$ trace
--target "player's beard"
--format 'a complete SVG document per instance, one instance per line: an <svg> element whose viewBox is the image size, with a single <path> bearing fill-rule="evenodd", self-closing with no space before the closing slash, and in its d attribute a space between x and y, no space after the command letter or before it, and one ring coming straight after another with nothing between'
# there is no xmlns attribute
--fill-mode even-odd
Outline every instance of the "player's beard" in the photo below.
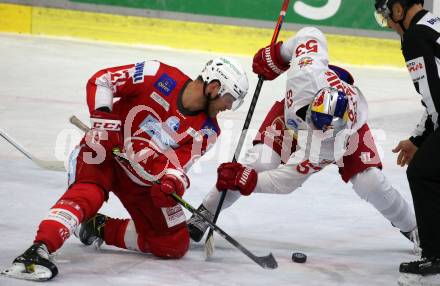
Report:
<svg viewBox="0 0 440 286"><path fill-rule="evenodd" d="M216 117L217 113L216 111L214 115L212 111L211 113L210 107L212 106L213 101L214 101L220 97L220 95L218 95L214 98L211 98L211 93L206 93L205 96L206 96L206 100L204 110L205 114L209 117Z"/></svg>

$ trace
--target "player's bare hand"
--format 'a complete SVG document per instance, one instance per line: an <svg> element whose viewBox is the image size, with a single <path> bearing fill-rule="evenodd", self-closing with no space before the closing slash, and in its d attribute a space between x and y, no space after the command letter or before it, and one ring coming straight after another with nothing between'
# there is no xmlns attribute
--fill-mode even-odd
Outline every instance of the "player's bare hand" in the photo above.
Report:
<svg viewBox="0 0 440 286"><path fill-rule="evenodd" d="M403 140L399 142L397 146L392 150L394 153L398 153L397 162L397 164L401 166L402 167L409 164L414 155L417 150L417 148L408 138L407 140Z"/></svg>

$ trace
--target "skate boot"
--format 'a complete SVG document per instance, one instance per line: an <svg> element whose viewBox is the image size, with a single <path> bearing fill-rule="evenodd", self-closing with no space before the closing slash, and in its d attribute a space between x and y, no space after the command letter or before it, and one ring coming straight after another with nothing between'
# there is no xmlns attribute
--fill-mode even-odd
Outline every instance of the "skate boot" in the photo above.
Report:
<svg viewBox="0 0 440 286"><path fill-rule="evenodd" d="M104 227L108 217L102 214L98 213L96 215L81 224L78 235L77 235L81 242L86 245L94 245L97 249L102 245L104 236Z"/></svg>
<svg viewBox="0 0 440 286"><path fill-rule="evenodd" d="M209 226L204 220L193 214L187 222L189 233L192 240L196 242L199 242L202 238ZM214 216L214 215L201 204L197 209L203 216L211 221L213 220Z"/></svg>
<svg viewBox="0 0 440 286"><path fill-rule="evenodd" d="M16 258L13 262L11 267L1 272L1 274L12 278L36 281L46 281L51 279L58 274L58 270L55 264L49 260L49 253L47 248L45 244L40 242L34 244L21 255Z"/></svg>
<svg viewBox="0 0 440 286"><path fill-rule="evenodd" d="M427 286L436 286L440 285L440 258L422 258L421 260L403 263L400 264L399 270L402 274L397 283L402 286L422 285Z"/></svg>

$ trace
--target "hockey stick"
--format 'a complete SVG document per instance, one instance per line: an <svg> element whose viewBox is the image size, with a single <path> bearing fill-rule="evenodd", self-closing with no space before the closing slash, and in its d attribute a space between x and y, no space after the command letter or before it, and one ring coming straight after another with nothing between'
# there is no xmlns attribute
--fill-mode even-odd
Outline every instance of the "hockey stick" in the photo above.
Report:
<svg viewBox="0 0 440 286"><path fill-rule="evenodd" d="M61 161L53 161L43 160L39 159L34 156L15 140L11 137L4 131L0 129L0 136L2 137L8 142L25 156L41 168L46 170L57 171L66 171L66 169L63 162Z"/></svg>
<svg viewBox="0 0 440 286"><path fill-rule="evenodd" d="M78 128L82 131L86 133L87 132L91 129L78 118L74 115L73 115L69 118L69 122Z"/></svg>
<svg viewBox="0 0 440 286"><path fill-rule="evenodd" d="M196 209L189 204L175 193L171 194L177 202L193 214L198 216L202 219L207 223L208 223L210 227L216 231L226 240L263 268L268 269L274 269L278 266L276 261L271 252L269 255L263 256L257 256L252 253L225 232L214 223L204 216Z"/></svg>
<svg viewBox="0 0 440 286"><path fill-rule="evenodd" d="M198 211L174 192L172 195L175 200L181 205L193 214L198 216L209 224L211 228L218 232L223 238L229 242L238 249L255 262L262 267L266 269L275 269L278 265L271 252L268 256L257 256L255 255L239 243L234 239L215 224L205 217ZM79 120L76 116L71 116L70 121L71 123L83 131L86 132L90 130L89 127ZM132 165L138 165L137 163L133 162L117 149L113 149L113 154L118 157L128 162ZM149 180L148 178L145 179Z"/></svg>
<svg viewBox="0 0 440 286"><path fill-rule="evenodd" d="M259 76L259 79L251 102L239 140L234 155L232 162L237 162L239 156L250 124L260 92L264 81L263 77ZM277 40L280 31L289 5L289 0L284 0L278 19L271 41L271 44L274 44ZM213 229L211 227L206 238L204 247L206 256L208 258L212 256L214 249ZM224 190L221 195L214 217L213 222L216 223L219 215L227 193L227 190Z"/></svg>

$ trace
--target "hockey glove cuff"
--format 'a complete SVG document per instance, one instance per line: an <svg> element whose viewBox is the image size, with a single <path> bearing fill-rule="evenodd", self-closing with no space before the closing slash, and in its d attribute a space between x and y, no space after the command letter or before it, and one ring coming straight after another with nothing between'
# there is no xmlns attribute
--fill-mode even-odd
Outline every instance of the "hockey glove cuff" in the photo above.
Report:
<svg viewBox="0 0 440 286"><path fill-rule="evenodd" d="M290 64L285 62L282 57L280 50L283 42L281 41L277 43L272 44L260 49L254 56L252 65L254 73L258 74L267 80L272 80L276 78L285 71L289 68Z"/></svg>
<svg viewBox="0 0 440 286"><path fill-rule="evenodd" d="M258 176L255 170L244 166L239 163L224 163L219 166L217 171L218 175L216 186L219 191L229 190L238 190L243 195L247 196L251 194L254 190L256 186L257 182Z"/></svg>
<svg viewBox="0 0 440 286"><path fill-rule="evenodd" d="M123 139L121 128L122 124L120 119L118 115L103 111L96 110L91 113L90 121L91 119L91 130L88 134L92 137L87 142L89 146L99 144L108 152L112 152L112 148L120 148L122 145ZM95 148L92 149L96 150Z"/></svg>
<svg viewBox="0 0 440 286"><path fill-rule="evenodd" d="M190 183L188 177L184 173L174 169L168 169L165 174L161 179L161 183L155 184L151 187L151 195L154 205L159 208L166 207L172 207L177 204L175 199L170 195L175 192L178 196L182 197L186 189L189 187Z"/></svg>

